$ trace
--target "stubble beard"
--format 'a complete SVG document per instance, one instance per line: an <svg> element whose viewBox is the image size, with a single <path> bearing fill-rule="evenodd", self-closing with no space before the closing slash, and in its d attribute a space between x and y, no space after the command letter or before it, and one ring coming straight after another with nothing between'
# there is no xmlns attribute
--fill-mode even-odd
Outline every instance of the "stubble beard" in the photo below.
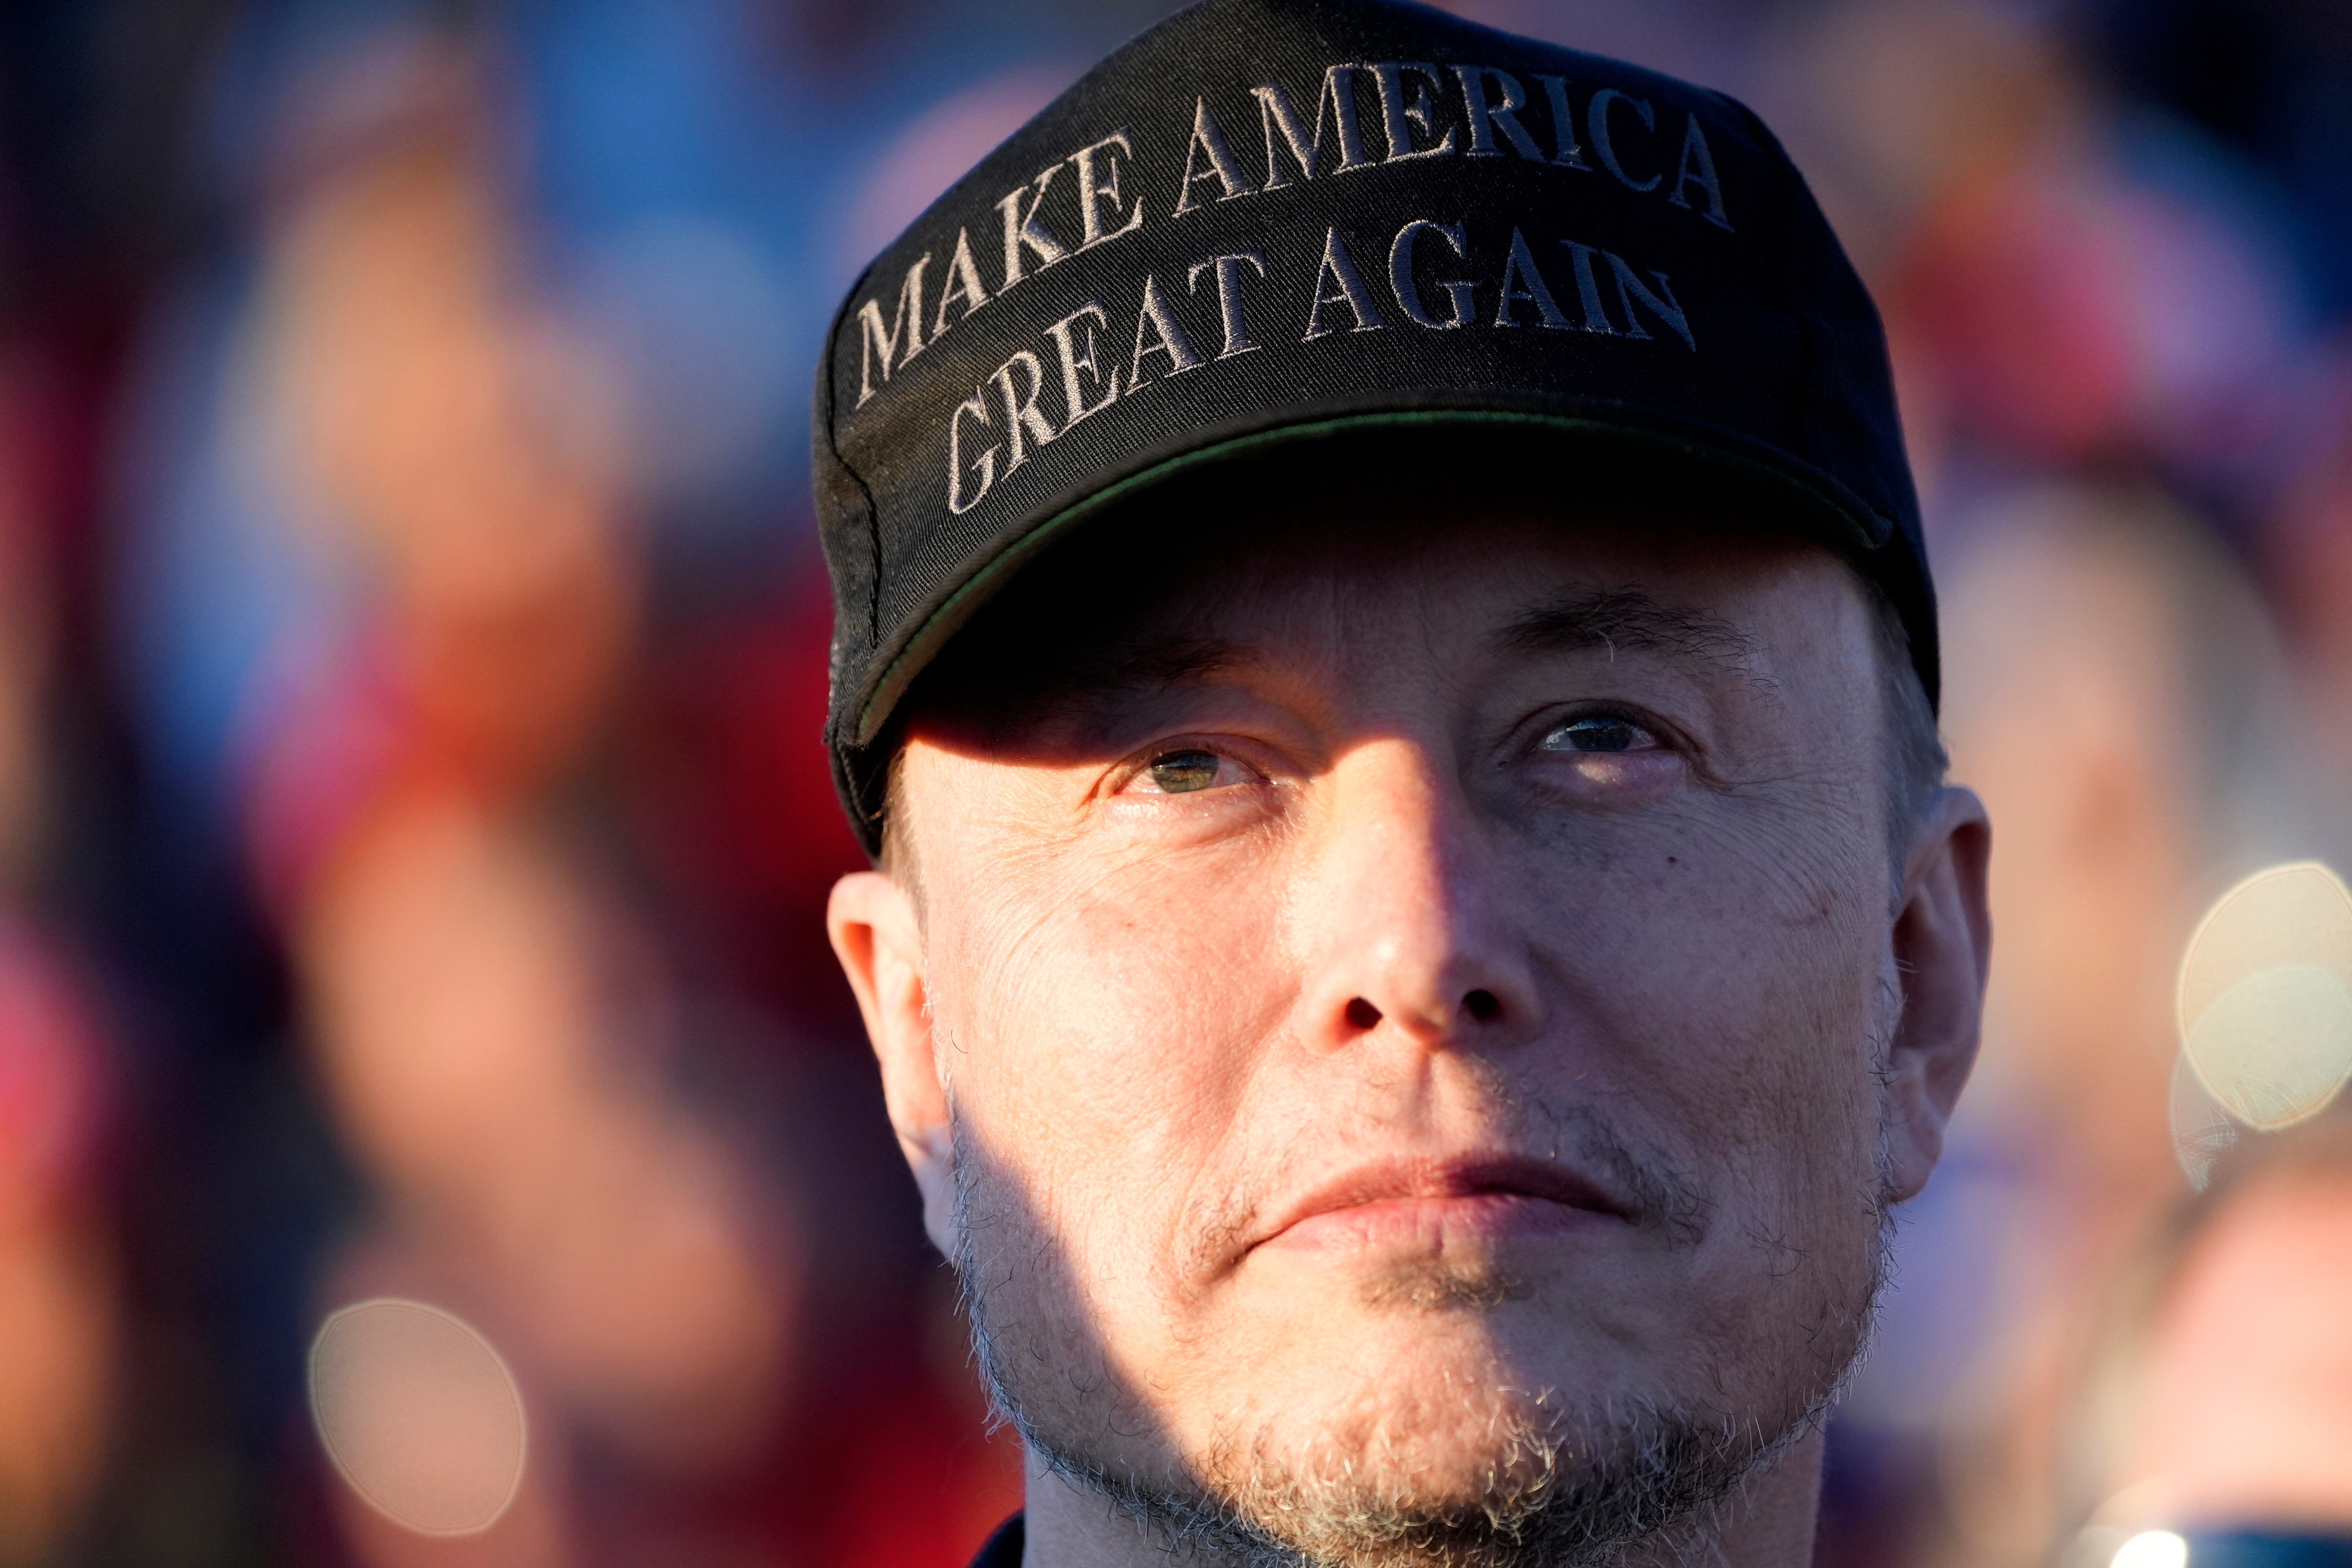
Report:
<svg viewBox="0 0 2352 1568"><path fill-rule="evenodd" d="M1012 1354L976 1243L981 1232L1006 1216L982 1191L984 1163L954 1128L958 1275L978 1366L996 1413L1052 1476L1108 1501L1164 1551L1236 1568L1619 1568L1638 1547L1644 1562L1677 1563L1707 1557L1714 1517L1749 1480L1818 1426L1862 1356L1886 1269L1891 1232L1884 1202L1864 1280L1814 1336L1810 1373L1767 1414L1639 1400L1574 1405L1556 1391L1501 1391L1475 1495L1427 1496L1415 1474L1384 1471L1327 1442L1316 1464L1279 1451L1270 1431L1225 1434L1182 1479L1146 1475L1107 1452L1100 1437L1121 1425L1098 1411L1084 1421L1031 1383L1056 1373L1034 1350ZM1426 1311L1482 1310L1525 1293L1517 1280L1487 1269L1429 1266L1378 1286L1390 1306ZM1087 1380L1097 1397L1113 1398L1099 1373Z"/></svg>

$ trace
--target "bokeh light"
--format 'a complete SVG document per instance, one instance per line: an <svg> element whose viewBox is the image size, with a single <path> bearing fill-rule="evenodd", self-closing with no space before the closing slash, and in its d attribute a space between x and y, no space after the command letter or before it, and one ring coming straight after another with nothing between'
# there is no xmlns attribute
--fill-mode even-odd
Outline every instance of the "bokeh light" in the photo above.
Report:
<svg viewBox="0 0 2352 1568"><path fill-rule="evenodd" d="M2247 1126L2264 1132L2291 1125L2324 1109L2352 1075L2352 896L2333 872L2315 861L2272 867L2243 880L2221 898L2199 925L2181 963L2178 1006L2183 1058L2213 1101Z"/></svg>
<svg viewBox="0 0 2352 1568"><path fill-rule="evenodd" d="M2189 1559L2189 1544L2182 1536L2170 1531L2150 1530L2133 1534L2116 1549L2111 1560L2111 1568L2186 1568Z"/></svg>
<svg viewBox="0 0 2352 1568"><path fill-rule="evenodd" d="M425 1535L469 1535L489 1529L507 1510L521 1484L528 1444L522 1396L508 1366L484 1336L453 1314L425 1303L382 1298L343 1308L330 1316L319 1331L310 1356L311 1406L320 1438L341 1477L358 1495L395 1522Z"/></svg>

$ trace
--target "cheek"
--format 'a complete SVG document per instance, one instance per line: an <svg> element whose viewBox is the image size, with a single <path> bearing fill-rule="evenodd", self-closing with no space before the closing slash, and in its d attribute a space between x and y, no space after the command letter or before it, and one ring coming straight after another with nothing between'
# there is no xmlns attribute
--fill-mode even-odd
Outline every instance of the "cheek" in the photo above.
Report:
<svg viewBox="0 0 2352 1568"><path fill-rule="evenodd" d="M1759 943L1749 963L1728 963L1717 971L1717 998L1703 1026L1727 1047L1712 1101L1701 1100L1734 1178L1729 1190L1746 1194L1760 1224L1800 1247L1812 1248L1861 1224L1876 1178L1877 1101L1873 1059L1881 969L1869 941L1872 931L1833 928L1777 934L1782 940Z"/></svg>
<svg viewBox="0 0 2352 1568"><path fill-rule="evenodd" d="M1623 834L1601 855L1586 847L1578 876L1546 879L1577 896L1555 901L1536 928L1560 933L1552 963L1571 1032L1581 1014L1598 1037L1584 1049L1627 1106L1657 1127L1659 1136L1705 1178L1725 1222L1785 1237L1792 1246L1850 1230L1874 1174L1877 1118L1872 1037L1883 1006L1886 930L1885 866L1866 857L1783 842L1755 826L1699 819L1664 824L1662 832Z"/></svg>
<svg viewBox="0 0 2352 1568"><path fill-rule="evenodd" d="M1112 1323L1149 1310L1156 1262L1176 1253L1183 1214L1231 1163L1234 1129L1268 1043L1279 1038L1297 986L1278 899L1227 868L1188 867L1175 862L1093 865L1082 879L1061 874L995 877L988 900L961 894L934 907L988 912L929 932L933 1016L952 1050L960 1114L1035 1199L1034 1218Z"/></svg>
<svg viewBox="0 0 2352 1568"><path fill-rule="evenodd" d="M1873 1279L1880 1227L1870 1201L1876 1185L1876 1098L1869 1045L1881 970L1874 961L1884 886L1873 880L1831 901L1820 919L1759 921L1756 900L1727 876L1710 890L1626 891L1622 935L1584 974L1605 975L1615 1004L1606 1089L1696 1177L1707 1203L1703 1240L1688 1257L1675 1340L1713 1367L1712 1380L1742 1408L1780 1408L1827 1384L1853 1350Z"/></svg>
<svg viewBox="0 0 2352 1568"><path fill-rule="evenodd" d="M1871 1063L1878 976L1864 931L1821 932L1821 940L1786 942L1745 994L1748 1032L1735 1036L1736 1019L1720 1020L1736 1050L1711 1119L1720 1140L1726 1221L1715 1237L1715 1262L1738 1282L1727 1294L1754 1307L1764 1331L1780 1336L1791 1355L1825 1352L1842 1338L1833 1329L1853 1323L1866 1297L1880 1241L1877 1092Z"/></svg>

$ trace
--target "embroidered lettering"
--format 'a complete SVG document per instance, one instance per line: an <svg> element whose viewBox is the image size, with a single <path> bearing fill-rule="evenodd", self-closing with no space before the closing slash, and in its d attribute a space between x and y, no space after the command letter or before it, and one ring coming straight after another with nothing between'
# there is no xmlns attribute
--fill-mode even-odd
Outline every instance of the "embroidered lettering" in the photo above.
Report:
<svg viewBox="0 0 2352 1568"><path fill-rule="evenodd" d="M1516 78L1500 68L1459 65L1453 68L1462 86L1470 133L1470 157L1501 156L1493 134L1498 128L1519 156L1541 163L1546 158L1516 116L1527 104L1526 91ZM1490 79L1500 89L1500 102L1489 101L1486 85Z"/></svg>
<svg viewBox="0 0 2352 1568"><path fill-rule="evenodd" d="M1608 116L1609 108L1617 101L1624 101L1635 110L1645 129L1655 130L1655 113L1649 101L1633 98L1613 88L1602 88L1593 94L1588 105L1588 130L1602 166L1629 189L1644 193L1654 189L1663 182L1660 174L1652 174L1646 182L1636 182L1622 167L1612 138Z"/></svg>
<svg viewBox="0 0 2352 1568"><path fill-rule="evenodd" d="M1194 265L1190 271L1187 288L1195 292L1202 272L1214 270L1223 331L1223 345L1217 357L1221 360L1259 349L1261 345L1248 338L1240 291L1240 268L1244 262L1255 268L1261 279L1265 275L1263 258L1256 252L1220 256Z"/></svg>
<svg viewBox="0 0 2352 1568"><path fill-rule="evenodd" d="M1686 207L1690 205L1684 194L1686 184L1696 184L1706 195L1706 206L1702 216L1726 231L1733 228L1726 215L1722 192L1714 159L1696 113L1687 116L1685 133L1674 184L1668 197L1671 204Z"/></svg>
<svg viewBox="0 0 2352 1568"><path fill-rule="evenodd" d="M1553 162L1559 166L1588 170L1591 167L1583 161L1576 134L1574 119L1570 103L1565 78L1539 74L1536 79L1545 86L1553 119L1557 153Z"/></svg>
<svg viewBox="0 0 2352 1568"><path fill-rule="evenodd" d="M1515 301L1527 300L1538 308L1542 326L1549 329L1568 330L1572 326L1559 308L1537 265L1519 228L1513 227L1495 327L1505 328L1519 325L1511 313Z"/></svg>
<svg viewBox="0 0 2352 1568"><path fill-rule="evenodd" d="M964 320L988 302L989 297L982 283L970 245L968 230L960 228L955 250L949 267L945 286L939 300L930 335L935 340L945 333L952 323L949 320L950 304L961 300Z"/></svg>
<svg viewBox="0 0 2352 1568"><path fill-rule="evenodd" d="M1199 367L1206 362L1193 346L1153 275L1147 274L1136 330L1133 355L1126 387L1129 395L1145 385L1144 361L1149 354L1165 353L1171 364L1165 374L1171 377Z"/></svg>
<svg viewBox="0 0 2352 1568"><path fill-rule="evenodd" d="M1627 337L1646 338L1650 335L1641 325L1633 308L1636 298L1681 338L1695 353L1695 340L1684 311L1673 296L1666 275L1654 269L1650 274L1659 286L1656 293L1644 285L1629 264L1616 254L1603 251L1617 282L1622 307L1629 323Z"/></svg>
<svg viewBox="0 0 2352 1568"><path fill-rule="evenodd" d="M1445 239L1458 258L1467 258L1461 225L1442 225L1422 218L1406 223L1394 238L1390 256L1391 280L1401 310L1409 321L1425 328L1447 331L1465 325L1474 310L1474 285L1465 280L1442 280L1439 285L1449 296L1453 312L1450 320L1437 320L1426 310L1413 274L1413 255L1416 239L1424 232L1432 232Z"/></svg>
<svg viewBox="0 0 2352 1568"><path fill-rule="evenodd" d="M1355 318L1351 331L1377 331L1387 325L1371 291L1363 279L1336 228L1328 229L1323 257L1316 280L1304 342L1311 342L1337 329L1324 321L1325 307L1344 304Z"/></svg>
<svg viewBox="0 0 2352 1568"><path fill-rule="evenodd" d="M1223 133L1202 99L1197 99L1193 127L1173 214L1181 216L1201 204L1192 196L1193 184L1213 176L1222 187L1218 199L1227 201L1255 194L1256 189L1248 180Z"/></svg>
<svg viewBox="0 0 2352 1568"><path fill-rule="evenodd" d="M861 386L856 407L862 407L875 394L872 374L878 356L883 384L888 384L895 363L903 364L919 353L924 345L921 317L924 274L932 257L928 252L909 268L904 278L893 316L886 327L877 301L869 298L856 311L861 331ZM898 353L903 341L904 357Z"/></svg>
<svg viewBox="0 0 2352 1568"><path fill-rule="evenodd" d="M1583 318L1579 329L1590 332L1616 335L1615 328L1606 317L1593 264L1595 247L1569 239L1560 242L1571 249L1573 266Z"/></svg>
<svg viewBox="0 0 2352 1568"><path fill-rule="evenodd" d="M998 291L1000 295L1024 280L1024 249L1034 252L1038 259L1035 270L1041 272L1066 258L1070 251L1060 241L1036 223L1036 214L1062 165L1058 163L1045 170L1033 186L1023 185L997 203L1003 223L1003 279Z"/></svg>
<svg viewBox="0 0 2352 1568"><path fill-rule="evenodd" d="M1078 423L1111 405L1118 398L1120 387L1115 362L1106 370L1100 364L1097 328L1108 328L1108 317L1101 301L1091 301L1047 328L1047 334L1055 342L1063 374L1067 412L1060 434L1066 434ZM1100 397L1090 405L1086 400L1086 382L1090 378L1103 387Z"/></svg>
<svg viewBox="0 0 2352 1568"><path fill-rule="evenodd" d="M1254 88L1265 136L1267 176L1262 188L1272 192L1293 183L1277 167L1277 148L1286 146L1305 180L1314 178L1323 148L1324 110L1329 106L1339 148L1337 173L1372 166L1364 151L1354 85L1356 67L1343 64L1328 67L1320 89L1311 134L1277 80Z"/></svg>
<svg viewBox="0 0 2352 1568"><path fill-rule="evenodd" d="M1135 231L1143 222L1142 200L1139 194L1124 220L1119 221L1120 201L1119 154L1132 160L1134 153L1129 132L1124 129L1076 153L1071 159L1077 177L1082 231L1081 250ZM1109 219L1119 223L1116 228L1106 226L1103 203L1108 197ZM1097 171L1097 159L1099 154L1102 166Z"/></svg>
<svg viewBox="0 0 2352 1568"><path fill-rule="evenodd" d="M1024 437L1032 438L1041 447L1051 442L1057 435L1049 417L1035 406L1045 382L1043 366L1035 353L1024 350L1017 351L989 377L998 388L1006 415L1005 424L1011 452L1003 471L1007 477L1026 462L1030 455ZM1025 372L1028 384L1025 392L1014 387L1014 371Z"/></svg>
<svg viewBox="0 0 2352 1568"><path fill-rule="evenodd" d="M1448 126L1443 139L1426 146L1414 143L1415 129L1425 138L1435 133L1436 105L1432 91L1417 83L1408 89L1403 79L1407 71L1425 79L1430 87L1442 91L1443 80L1433 65L1412 62L1382 62L1372 65L1388 145L1387 163L1450 154L1456 145L1454 129Z"/></svg>
<svg viewBox="0 0 2352 1568"><path fill-rule="evenodd" d="M981 390L976 389L974 395L960 405L951 416L949 460L950 483L949 497L950 511L960 514L969 511L985 497L994 482L998 444L992 444L975 459L980 470L978 487L968 499L961 490L965 469L961 446L961 423L968 413L984 426L991 423Z"/></svg>

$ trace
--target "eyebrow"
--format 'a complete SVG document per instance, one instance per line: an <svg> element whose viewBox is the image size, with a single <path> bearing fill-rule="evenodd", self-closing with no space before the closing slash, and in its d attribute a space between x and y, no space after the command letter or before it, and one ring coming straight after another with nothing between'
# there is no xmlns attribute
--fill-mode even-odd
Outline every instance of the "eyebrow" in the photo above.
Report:
<svg viewBox="0 0 2352 1568"><path fill-rule="evenodd" d="M1504 627L1496 640L1505 648L1520 653L1570 652L1605 648L1612 654L1628 648L1660 655L1674 662L1721 670L1760 689L1773 684L1757 671L1751 658L1759 647L1755 637L1730 621L1664 604L1639 589L1588 590L1557 597L1536 606Z"/></svg>
<svg viewBox="0 0 2352 1568"><path fill-rule="evenodd" d="M1045 670L1033 666L999 696L998 722L1018 723L1049 716L1069 718L1121 696L1166 690L1262 662L1256 653L1246 646L1225 639L1168 636L1119 644Z"/></svg>
<svg viewBox="0 0 2352 1568"><path fill-rule="evenodd" d="M1150 639L1109 650L1106 656L1081 666L1077 674L1089 689L1113 690L1158 689L1201 679L1259 662L1255 651L1231 640L1175 636Z"/></svg>

